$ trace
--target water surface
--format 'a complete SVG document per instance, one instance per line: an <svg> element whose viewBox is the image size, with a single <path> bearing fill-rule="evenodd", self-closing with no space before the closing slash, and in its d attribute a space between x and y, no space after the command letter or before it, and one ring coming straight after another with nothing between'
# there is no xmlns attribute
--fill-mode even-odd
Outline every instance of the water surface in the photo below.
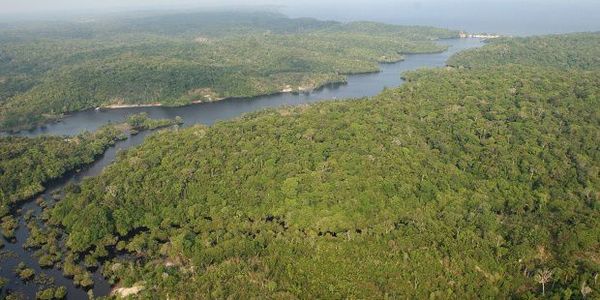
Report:
<svg viewBox="0 0 600 300"><path fill-rule="evenodd" d="M327 86L307 94L303 93L297 94L287 93L249 98L229 99L216 102L198 104L181 107L153 107L106 110L90 110L74 113L58 123L50 124L45 127L30 131L21 132L20 135L29 136L34 136L42 134L57 135L74 135L87 130L94 131L99 127L110 122L122 122L127 116L135 113L146 112L153 118L173 118L180 115L184 120L184 126L199 124L210 125L217 121L235 118L246 112L251 112L270 107L304 104L325 100L355 98L378 95L385 87L396 87L402 83L401 74L406 71L429 67L442 67L451 55L466 49L481 46L482 42L478 39L448 39L439 42L450 47L447 52L432 54L421 54L407 55L405 60L399 63L389 64L380 64L381 72L375 73L348 76L348 84Z"/></svg>
<svg viewBox="0 0 600 300"><path fill-rule="evenodd" d="M451 46L445 53L408 55L405 61L393 64L381 64L381 72L377 73L349 76L347 84L329 86L307 94L281 94L242 99L230 99L212 103L206 103L182 107L171 108L165 107L135 108L99 111L91 110L75 113L58 123L48 125L47 127L19 133L24 136L49 135L73 135L88 130L93 130L107 123L123 121L129 114L148 112L152 118L173 118L177 116L183 117L185 122L184 127L199 123L209 125L221 120L228 120L246 113L270 107L304 104L333 99L349 99L376 95L386 87L395 87L402 84L401 73L406 71L429 67L442 67L450 56L456 52L483 45L479 39L452 39L439 42ZM56 285L63 285L68 289L67 299L87 299L87 292L83 289L74 286L72 281L62 276L62 271L55 269L42 269L33 255L33 251L24 250L22 246L29 234L22 214L31 209L36 217L42 212L39 206L33 199L20 206L19 223L15 243L5 242L6 246L4 250L11 252L15 255L1 258L0 276L10 279L7 289L21 293L28 299L33 299L39 288L34 282L24 283L12 272L19 262L23 261L38 274L43 273L54 279ZM87 177L99 175L103 169L114 161L118 152L141 144L150 132L143 132L117 144L109 149L91 165L50 184L46 192L40 196L48 202L52 203L52 192L61 189L70 182L77 183ZM94 282L93 295L98 296L105 296L109 294L111 286L100 274L99 270L94 273Z"/></svg>
<svg viewBox="0 0 600 300"><path fill-rule="evenodd" d="M23 216L28 211L32 211L34 217L40 216L42 209L33 199L20 206L18 216L19 226L15 233L16 242L4 241L5 246L2 250L11 254L0 258L0 277L10 279L4 290L16 291L27 299L35 299L39 286L32 282L24 282L15 274L14 270L20 262L24 262L28 267L35 270L36 276L43 273L53 279L56 286L66 286L68 299L88 299L87 291L74 285L72 280L63 276L61 270L55 269L42 269L34 255L34 250L24 250L23 245L30 234ZM61 190L67 183L79 183L85 178L99 175L105 167L114 161L119 151L141 144L145 138L150 132L146 131L119 142L115 146L110 148L92 164L77 172L73 172L61 179L49 184L47 190L38 197L44 199L45 203L53 203L53 192ZM94 283L93 294L97 296L105 296L109 294L111 286L102 276L100 270L96 270L93 274ZM3 296L0 292L0 300Z"/></svg>

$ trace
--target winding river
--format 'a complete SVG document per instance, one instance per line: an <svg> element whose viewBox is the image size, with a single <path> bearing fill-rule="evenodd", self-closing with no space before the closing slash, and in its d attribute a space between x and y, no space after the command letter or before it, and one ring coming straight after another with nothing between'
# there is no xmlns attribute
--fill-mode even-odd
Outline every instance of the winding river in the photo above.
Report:
<svg viewBox="0 0 600 300"><path fill-rule="evenodd" d="M239 116L244 113L255 111L265 108L286 105L296 105L334 99L356 98L377 95L386 87L395 87L402 84L401 73L419 68L432 67L442 67L450 56L465 49L481 46L482 42L478 39L447 39L439 42L450 47L448 51L442 53L406 55L405 61L397 63L380 65L381 72L348 76L347 83L330 85L311 92L298 94L286 93L248 98L228 99L216 102L198 104L180 107L152 107L99 110L89 110L73 113L60 122L47 125L43 128L18 133L25 136L34 136L43 134L58 135L74 135L86 130L92 131L109 122L121 122L130 114L145 112L149 113L152 118L173 118L177 116L182 117L187 126L200 123L210 125L217 121L231 119Z"/></svg>
<svg viewBox="0 0 600 300"><path fill-rule="evenodd" d="M184 107L151 107L108 110L90 110L73 113L60 122L30 131L17 133L22 136L55 135L73 135L86 131L92 131L109 122L121 122L130 114L146 112L153 118L172 118L179 116L183 118L185 126L200 124L210 125L218 121L231 119L246 113L270 107L304 104L335 99L349 99L376 95L387 87L395 87L402 84L401 73L420 68L443 67L450 56L460 51L481 46L483 41L477 39L448 39L439 42L449 46L449 50L442 53L407 55L405 60L398 63L381 65L381 72L377 73L348 76L348 83L327 86L309 93L294 94L287 93L249 98L223 100L218 102L198 104ZM43 273L54 279L55 284L67 287L69 299L86 299L88 292L75 286L71 280L62 276L62 271L55 269L42 269L33 255L33 251L24 250L23 245L29 234L23 215L28 211L32 211L35 217L41 213L41 207L33 199L19 206L19 227L16 233L16 241L5 243L4 252L12 255L3 255L0 276L9 279L6 289L20 293L28 299L34 298L38 287L34 282L23 283L13 272L18 263L22 261L35 270L37 275ZM70 174L61 180L51 183L41 197L51 202L53 192L59 190L68 183L72 182L76 183L87 177L98 175L108 165L113 162L118 151L139 145L150 132L142 132L109 148L96 162L84 169ZM93 295L98 296L107 296L112 286L96 271L94 275Z"/></svg>

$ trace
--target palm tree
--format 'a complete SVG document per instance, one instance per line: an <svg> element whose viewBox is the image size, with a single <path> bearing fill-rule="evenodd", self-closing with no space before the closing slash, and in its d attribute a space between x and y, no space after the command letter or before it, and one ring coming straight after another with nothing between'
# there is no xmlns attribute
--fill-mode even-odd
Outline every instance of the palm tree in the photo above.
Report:
<svg viewBox="0 0 600 300"><path fill-rule="evenodd" d="M536 281L538 283L542 285L542 294L545 295L545 284L549 282L553 273L553 272L547 269L542 269L544 270L538 270L538 271L534 278Z"/></svg>

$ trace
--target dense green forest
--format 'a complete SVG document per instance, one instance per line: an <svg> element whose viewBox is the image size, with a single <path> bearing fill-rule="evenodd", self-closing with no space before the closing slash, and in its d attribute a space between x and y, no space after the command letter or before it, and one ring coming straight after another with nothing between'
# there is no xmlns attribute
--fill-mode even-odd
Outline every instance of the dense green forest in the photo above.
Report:
<svg viewBox="0 0 600 300"><path fill-rule="evenodd" d="M63 113L96 107L120 104L150 104L181 105L230 97L244 97L288 91L310 90L328 83L344 81L347 74L379 71L377 62L391 62L402 60L402 53L418 53L444 51L444 47L435 43L434 39L456 37L458 32L427 27L394 26L367 22L343 23L319 21L312 19L291 19L275 13L249 13L202 12L198 13L163 15L140 15L133 17L107 17L98 19L48 23L0 24L0 129L11 130L27 128L59 118Z"/></svg>
<svg viewBox="0 0 600 300"><path fill-rule="evenodd" d="M0 137L0 197L2 201L2 215L8 213L8 204L29 198L43 191L44 185L47 181L61 177L65 173L78 167L93 162L96 156L103 153L105 149L116 141L125 137L123 131L115 126L109 125L93 133L88 132L75 137L40 136L35 138L19 137Z"/></svg>
<svg viewBox="0 0 600 300"><path fill-rule="evenodd" d="M540 65L565 69L574 68L588 70L600 70L600 32L597 33L583 33L563 35L555 35L539 37L515 38L503 38L490 40L487 47L459 53L449 60L448 64L452 66L465 67L484 67L499 66L509 64L515 64L531 66L536 66Z"/></svg>
<svg viewBox="0 0 600 300"><path fill-rule="evenodd" d="M152 120L145 114L137 114L129 117L125 123L104 126L95 132L86 132L74 137L42 136L34 138L20 137L0 137L0 219L2 219L2 235L8 238L12 238L12 233L16 226L15 217L10 215L13 204L30 198L44 191L47 183L52 180L60 178L67 173L91 163L109 147L119 140L127 138L127 134L135 133L141 130L149 130L173 125L181 122L181 119L169 120Z"/></svg>
<svg viewBox="0 0 600 300"><path fill-rule="evenodd" d="M246 115L238 120L154 134L139 147L122 153L101 175L69 189L66 197L45 213L50 230L66 231L66 260L61 263L67 275L86 273L82 266L104 265L103 273L118 287L134 287L140 297L213 298L516 298L599 298L600 280L600 78L597 51L584 44L562 42L580 37L568 35L497 41L481 49L458 55L453 61L470 68L448 68L405 73L408 83L372 98L269 110ZM490 63L506 49L515 55L515 63L504 66ZM575 63L566 65L544 56L565 52ZM553 52L536 52L541 44L552 45ZM600 34L587 35L588 43L599 43Z"/></svg>

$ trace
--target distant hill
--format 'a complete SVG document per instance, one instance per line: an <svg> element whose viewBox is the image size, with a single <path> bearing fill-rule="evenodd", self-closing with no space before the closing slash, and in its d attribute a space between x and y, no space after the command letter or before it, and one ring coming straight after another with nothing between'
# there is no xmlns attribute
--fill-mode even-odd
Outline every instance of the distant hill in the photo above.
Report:
<svg viewBox="0 0 600 300"><path fill-rule="evenodd" d="M512 64L553 67L565 69L576 68L586 70L600 70L600 32L595 33L582 33L521 38L501 38L488 41L489 46L456 54L448 63L452 66L473 67L486 67Z"/></svg>
<svg viewBox="0 0 600 300"><path fill-rule="evenodd" d="M445 47L435 43L434 39L458 36L458 32L427 27L407 27L365 22L345 24L304 18L291 19L279 14L243 12L207 12L201 13L146 15L131 17L108 17L77 22L23 23L0 26L0 129L9 130L29 128L59 118L65 113L102 106L130 104L147 104L182 105L231 97L244 97L276 93L285 90L309 90L333 82L343 82L347 74L379 71L378 62L391 62L403 60L403 53L420 53L444 51Z"/></svg>

